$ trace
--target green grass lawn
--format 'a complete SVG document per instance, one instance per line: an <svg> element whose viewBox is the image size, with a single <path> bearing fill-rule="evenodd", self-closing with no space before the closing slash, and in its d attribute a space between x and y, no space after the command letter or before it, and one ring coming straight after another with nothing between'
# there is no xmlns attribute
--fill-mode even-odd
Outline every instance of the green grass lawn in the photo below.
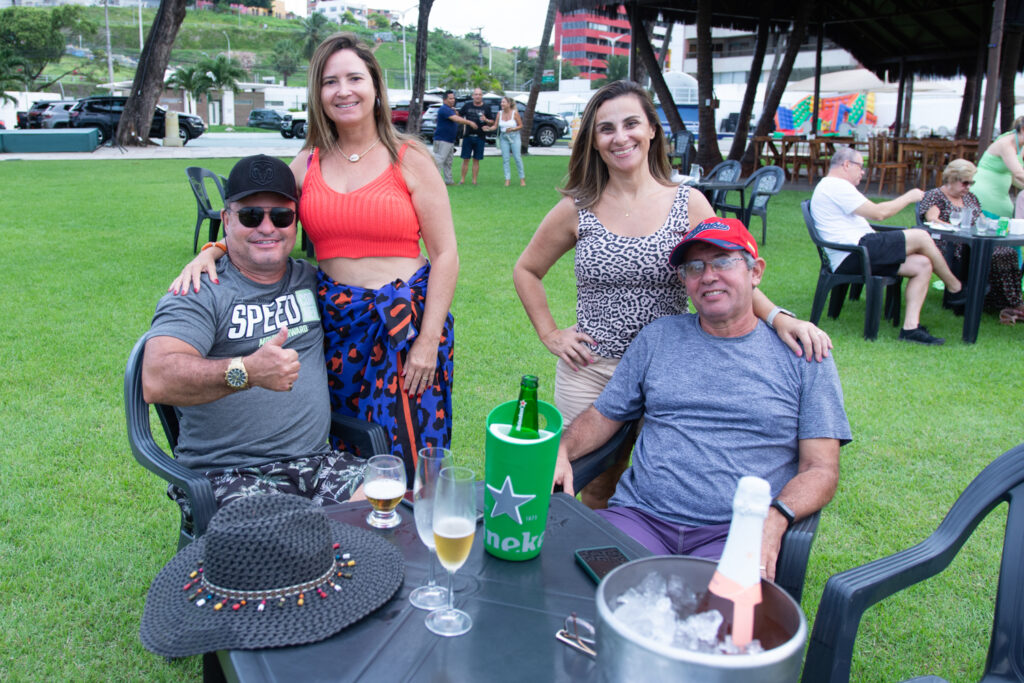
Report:
<svg viewBox="0 0 1024 683"><path fill-rule="evenodd" d="M0 536L0 680L199 680L199 657L168 662L143 650L136 633L150 579L175 552L178 510L164 495L164 483L136 464L127 443L122 405L123 369L130 348L148 326L156 301L190 254L196 207L183 172L194 160L5 162L0 197L8 215L0 235L5 322L0 331L0 518L4 531ZM827 576L919 542L934 529L962 489L991 459L1024 439L1021 327L1006 327L986 313L976 346L959 342L961 319L942 309L932 293L923 310L923 322L948 344L932 348L896 342L896 329L884 323L877 342L862 340L864 301L847 303L840 319L821 322L832 337L855 441L843 449L840 489L825 512L811 557L803 606L811 623ZM484 159L479 186L450 188L462 267L454 304L457 343L454 388L454 453L482 473L485 416L494 405L516 396L520 374L533 373L541 377L541 397L551 401L555 360L538 341L512 288L511 267L543 216L557 200L566 157L526 157L528 188L504 188L498 159ZM869 611L857 639L852 681L890 681L933 672L953 681L977 681L987 651L1005 515L999 510L979 528L946 573ZM763 291L777 303L807 317L819 264L798 210L807 193L783 192L772 200ZM571 259L567 257L544 280L556 318L562 326L573 322L575 293ZM234 159L200 162L226 176Z"/></svg>

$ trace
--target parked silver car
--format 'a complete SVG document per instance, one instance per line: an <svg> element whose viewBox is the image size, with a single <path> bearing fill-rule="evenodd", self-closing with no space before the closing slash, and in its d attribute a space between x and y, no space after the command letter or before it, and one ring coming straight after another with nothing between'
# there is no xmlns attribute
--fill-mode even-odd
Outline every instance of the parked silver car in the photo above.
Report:
<svg viewBox="0 0 1024 683"><path fill-rule="evenodd" d="M60 100L50 102L48 108L42 111L39 117L42 128L65 128L70 127L69 111L77 104L77 100Z"/></svg>

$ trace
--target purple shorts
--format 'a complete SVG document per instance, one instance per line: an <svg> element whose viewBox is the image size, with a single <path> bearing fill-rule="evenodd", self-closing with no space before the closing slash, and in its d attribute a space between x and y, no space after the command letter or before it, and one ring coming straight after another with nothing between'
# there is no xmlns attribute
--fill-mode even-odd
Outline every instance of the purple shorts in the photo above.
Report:
<svg viewBox="0 0 1024 683"><path fill-rule="evenodd" d="M720 559L728 534L730 523L696 526L679 525L662 520L638 509L629 507L613 507L594 511L600 516L657 555L686 555L716 560Z"/></svg>

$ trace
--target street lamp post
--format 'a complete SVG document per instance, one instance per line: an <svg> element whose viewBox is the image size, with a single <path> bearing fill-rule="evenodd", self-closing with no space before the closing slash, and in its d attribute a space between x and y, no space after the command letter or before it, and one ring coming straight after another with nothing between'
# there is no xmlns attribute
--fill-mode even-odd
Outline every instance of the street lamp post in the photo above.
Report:
<svg viewBox="0 0 1024 683"><path fill-rule="evenodd" d="M614 56L614 52L615 44L622 38L628 37L629 33L625 33L615 36L614 38L609 36L602 36L609 42L610 48L609 61L611 56ZM627 81L630 73L631 50L629 50L627 56ZM606 64L606 78L607 76L607 62Z"/></svg>
<svg viewBox="0 0 1024 683"><path fill-rule="evenodd" d="M231 58L231 51L230 38L228 34L224 31L222 29L222 32L225 36L227 40L228 50L228 60L232 59Z"/></svg>
<svg viewBox="0 0 1024 683"><path fill-rule="evenodd" d="M408 80L408 73L406 47L405 15L410 11L418 8L418 3L406 9L398 12L401 16L402 30L403 62L403 89L409 89Z"/></svg>

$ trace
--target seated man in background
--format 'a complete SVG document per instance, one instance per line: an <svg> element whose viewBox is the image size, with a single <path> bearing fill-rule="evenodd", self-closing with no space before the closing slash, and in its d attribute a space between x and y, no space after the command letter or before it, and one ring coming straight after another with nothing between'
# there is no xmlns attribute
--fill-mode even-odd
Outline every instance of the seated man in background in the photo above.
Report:
<svg viewBox="0 0 1024 683"><path fill-rule="evenodd" d="M174 405L180 408L180 432L175 456L184 466L204 472L211 479L218 506L244 495L259 492L283 492L301 495L321 504L345 501L361 490L363 462L350 454L330 451L326 443L330 427L330 408L323 352L323 335L316 299L316 276L312 265L289 257L296 239L296 184L290 168L280 159L259 155L240 159L228 176L223 221L227 255L218 262L219 287L206 286L186 297L167 294L159 301L146 344L142 371L143 391L146 402ZM167 492L189 513L184 493L172 485Z"/></svg>
<svg viewBox="0 0 1024 683"><path fill-rule="evenodd" d="M840 444L851 440L841 389L833 358L810 364L793 354L772 330L753 314L752 295L766 265L757 255L757 244L739 220L712 217L702 222L684 237L670 256L698 313L662 317L644 328L629 347L598 400L567 427L560 445L554 483L573 493L571 462L606 442L624 422L644 418L629 467L622 476L606 510L595 511L655 553L720 558L732 515L732 500L739 478L745 475L757 475L769 481L774 498L764 529L761 563L768 578L773 578L782 535L794 521L821 509L833 496L837 486Z"/></svg>
<svg viewBox="0 0 1024 683"><path fill-rule="evenodd" d="M966 302L966 293L929 234L920 228L875 232L868 221L880 221L890 218L910 204L921 200L925 193L915 188L892 200L875 204L856 189L864 174L862 153L848 147L841 147L832 157L828 174L817 185L811 198L811 213L818 231L825 240L836 243L865 246L868 250L872 275L901 276L908 278L905 293L904 321L898 339L927 345L942 345L945 339L932 336L925 327L920 325L920 313L934 272L945 284L952 297L949 302L955 306ZM861 272L860 254L825 248L833 272L853 274Z"/></svg>

